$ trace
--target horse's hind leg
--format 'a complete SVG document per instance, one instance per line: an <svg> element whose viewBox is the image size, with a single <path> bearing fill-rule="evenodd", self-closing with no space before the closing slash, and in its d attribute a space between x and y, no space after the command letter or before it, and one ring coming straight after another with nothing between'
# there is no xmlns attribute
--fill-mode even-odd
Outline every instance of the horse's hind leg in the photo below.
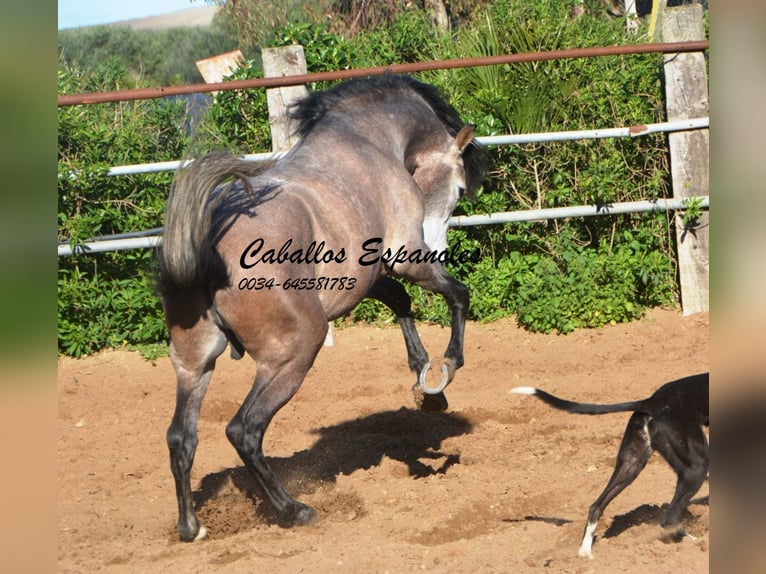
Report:
<svg viewBox="0 0 766 574"><path fill-rule="evenodd" d="M276 412L296 393L323 343L328 326L326 316L316 314L310 319L307 312L270 325L279 335L278 341L271 338L269 346L259 346L254 353L258 367L254 384L240 408L226 428L227 436L269 500L279 515L281 524L285 526L303 525L312 521L317 516L313 509L297 501L286 492L268 464L262 449L264 433ZM250 348L245 336L243 340L246 349Z"/></svg>
<svg viewBox="0 0 766 574"><path fill-rule="evenodd" d="M198 441L197 428L200 406L215 366L215 360L225 349L227 340L223 332L211 321L208 306L203 295L199 293L183 293L165 300L165 309L170 335L170 357L177 376L177 391L175 412L166 437L170 455L170 464L175 483L179 515L177 525L180 539L187 542L204 538L207 530L200 525L194 510L190 474Z"/></svg>

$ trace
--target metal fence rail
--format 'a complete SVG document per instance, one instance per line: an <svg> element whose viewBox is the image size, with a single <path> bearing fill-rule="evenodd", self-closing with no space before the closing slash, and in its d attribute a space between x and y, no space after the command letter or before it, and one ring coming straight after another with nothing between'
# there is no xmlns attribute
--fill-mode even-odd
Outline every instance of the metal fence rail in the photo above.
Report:
<svg viewBox="0 0 766 574"><path fill-rule="evenodd" d="M509 212L500 212L487 215L461 216L452 217L449 223L451 227L497 224L526 221L537 221L560 218L605 215L636 212L682 210L686 207L681 200L663 199L654 201L628 202L603 206L578 206ZM482 145L492 146L559 141L621 137L636 137L657 133L709 128L709 117L617 128L476 137ZM74 246L64 242L58 245L58 256L147 248L155 248L161 241L161 234L146 236L147 231L138 231L135 237L99 238ZM112 167L106 174L112 176L176 170L183 161L173 161ZM251 153L243 157L251 161L267 161L285 153ZM702 207L706 208L710 205L708 196L698 198ZM74 173L68 177L77 177Z"/></svg>
<svg viewBox="0 0 766 574"><path fill-rule="evenodd" d="M495 65L504 63L654 52L690 52L710 49L708 41L602 47L495 56L483 58L463 59L417 63L274 78L262 78L233 82L165 88L147 89L59 96L58 106L162 97L179 93L192 93L222 90L293 85L326 80L346 79L351 77L389 73L409 73L417 71L475 66ZM708 195L684 200L672 199L630 202L600 206L578 206L452 217L448 224L453 227L483 225L636 212L682 210L686 208L685 200L694 199L700 207L709 208ZM665 132L675 132L709 128L709 117L617 128L476 137L483 145L492 146L619 137L634 137ZM58 245L58 256L155 247L161 242L161 228L98 238L76 245L65 242ZM106 175L111 176L174 171L187 160L174 161L111 167ZM256 162L272 160L284 154L284 152L247 154L244 159ZM58 177L77 178L77 172L69 172Z"/></svg>
<svg viewBox="0 0 766 574"><path fill-rule="evenodd" d="M688 41L563 49L539 52L528 52L468 58L460 58L417 62L303 74L229 81L216 83L150 88L143 88L93 93L62 95L58 97L58 106L64 106L158 98L175 95L211 92L222 90L281 87L308 84L313 82L343 80L358 77L376 76L391 73L411 73L438 70L566 59L623 55L657 53L677 53L696 52L710 49L708 40Z"/></svg>
<svg viewBox="0 0 766 574"><path fill-rule="evenodd" d="M705 117L625 127L614 128L551 132L490 136L480 136L475 139L484 146L491 146L577 140L588 139L601 139L617 137L637 137L652 134L700 129L709 127L709 118ZM116 166L109 169L106 176L131 175L169 171L174 171L183 164L185 160L172 161ZM287 152L265 152L243 155L244 160L260 162L276 159ZM77 178L77 172L71 172L67 174L60 174L59 177Z"/></svg>
<svg viewBox="0 0 766 574"><path fill-rule="evenodd" d="M688 202L695 202L700 207L709 208L709 195L684 199L663 199L617 203L613 204L576 206L494 213L487 215L457 216L450 217L449 227L462 227L520 222L539 221L572 217L581 217L611 215L630 213L685 210ZM117 251L144 248L154 248L162 242L162 235L145 236L91 241L76 245L58 244L58 256L66 256L111 251Z"/></svg>

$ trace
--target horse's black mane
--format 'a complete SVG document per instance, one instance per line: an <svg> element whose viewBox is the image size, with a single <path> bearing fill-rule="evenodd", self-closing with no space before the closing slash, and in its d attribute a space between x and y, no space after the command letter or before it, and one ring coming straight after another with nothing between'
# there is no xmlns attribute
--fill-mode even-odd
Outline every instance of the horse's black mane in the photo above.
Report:
<svg viewBox="0 0 766 574"><path fill-rule="evenodd" d="M399 92L410 90L423 98L454 136L464 125L456 111L442 98L438 90L433 86L419 81L410 76L387 74L382 76L366 78L356 78L339 84L326 90L312 93L293 104L290 110L290 117L298 122L296 133L301 136L305 136L324 118L325 114L339 102L357 96L361 96L376 92L383 95L387 92Z"/></svg>
<svg viewBox="0 0 766 574"><path fill-rule="evenodd" d="M355 96L362 96L377 92L382 95L389 92L401 92L409 90L420 96L431 108L450 134L455 136L465 125L455 109L447 103L435 86L421 82L408 75L385 74L377 77L351 79L326 90L312 93L291 105L289 115L297 124L296 133L301 137L308 135L333 107L340 102ZM487 167L488 161L485 150L474 141L464 156L464 162L468 176L469 191L475 189L479 184Z"/></svg>

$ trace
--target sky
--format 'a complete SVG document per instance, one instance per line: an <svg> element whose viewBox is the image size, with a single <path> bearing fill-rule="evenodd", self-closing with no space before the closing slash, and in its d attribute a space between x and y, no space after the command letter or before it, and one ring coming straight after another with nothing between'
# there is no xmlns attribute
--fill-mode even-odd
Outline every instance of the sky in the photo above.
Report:
<svg viewBox="0 0 766 574"><path fill-rule="evenodd" d="M161 15L186 9L204 7L208 5L204 0L130 0L123 1L87 0L58 0L58 29L110 23L130 19Z"/></svg>

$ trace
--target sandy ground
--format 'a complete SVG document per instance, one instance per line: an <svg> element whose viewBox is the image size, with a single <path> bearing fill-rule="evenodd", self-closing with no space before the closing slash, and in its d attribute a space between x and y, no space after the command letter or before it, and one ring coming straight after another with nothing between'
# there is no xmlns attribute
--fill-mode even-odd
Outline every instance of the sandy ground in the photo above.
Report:
<svg viewBox="0 0 766 574"><path fill-rule="evenodd" d="M451 407L443 414L416 412L410 390L415 377L408 372L399 328L358 326L335 331L335 346L323 349L297 396L277 414L264 441L267 456L289 491L318 510L319 524L290 530L277 526L226 438L223 429L247 391L255 368L252 360L220 360L201 413L200 441L192 476L199 516L210 532L207 540L192 544L179 543L175 532L176 504L164 437L174 404L174 375L167 357L152 364L133 352L113 351L80 360L60 358L58 368L58 563L60 572L423 572L572 572L699 573L709 571L709 484L703 486L684 517L683 528L696 539L664 532L658 523L674 490L675 476L656 454L638 479L608 507L598 529L593 560L576 556L587 509L607 482L628 414L582 417L551 410L535 399L508 393L514 385L535 385L569 398L595 402L613 402L644 397L668 380L709 369L708 314L683 318L674 310L653 310L642 321L559 336L526 333L510 321L467 325L466 364L447 391ZM448 331L437 326L420 326L422 338L434 357L446 346Z"/></svg>

